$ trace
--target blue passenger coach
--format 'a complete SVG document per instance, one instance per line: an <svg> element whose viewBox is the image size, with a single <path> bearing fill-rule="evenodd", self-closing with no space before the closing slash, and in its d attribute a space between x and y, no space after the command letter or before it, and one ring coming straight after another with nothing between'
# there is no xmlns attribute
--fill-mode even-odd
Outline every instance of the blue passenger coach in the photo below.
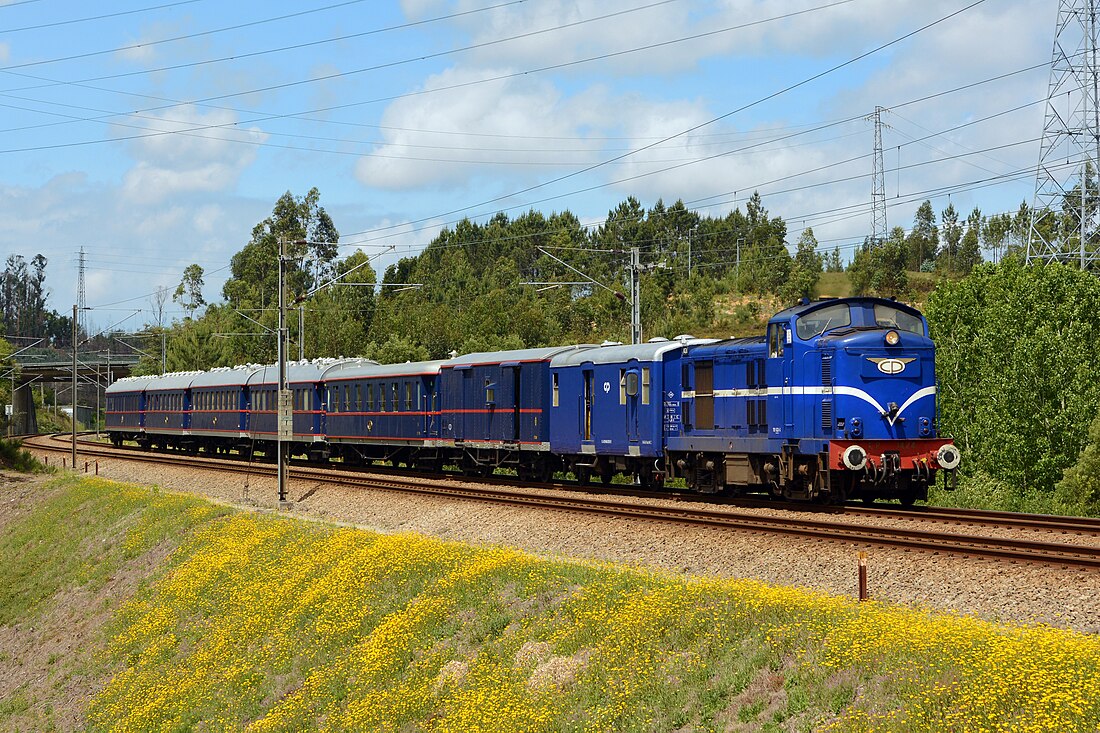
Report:
<svg viewBox="0 0 1100 733"><path fill-rule="evenodd" d="M105 391L106 398L105 413L105 425L112 443L117 446L126 440L139 440L144 434L145 396L145 388L160 378L156 376L134 376L120 379L109 385Z"/></svg>
<svg viewBox="0 0 1100 733"><path fill-rule="evenodd" d="M551 360L551 448L567 469L573 471L583 482L596 475L608 484L616 473L633 474L642 485L652 486L660 483L664 474L663 460L665 435L679 433L681 417L681 356L689 346L711 342L684 337L676 340L657 339L641 345L609 345L559 354Z"/></svg>
<svg viewBox="0 0 1100 733"><path fill-rule="evenodd" d="M565 346L470 354L444 362L440 371L442 439L450 442L452 459L472 473L487 473L498 467L515 468L523 479L547 480L556 466L550 455L550 364L553 357L590 348L586 346Z"/></svg>
<svg viewBox="0 0 1100 733"><path fill-rule="evenodd" d="M328 452L325 438L322 375L341 360L329 359L318 359L312 361L288 362L286 371L287 387L291 392L293 416L292 454L304 454L316 460L327 458ZM254 447L268 452L278 436L278 369L274 366L263 366L252 372L247 381L250 410L248 433Z"/></svg>
<svg viewBox="0 0 1100 733"><path fill-rule="evenodd" d="M214 453L234 447L245 446L248 438L248 400L247 383L252 374L262 368L255 365L249 365L231 368L220 368L194 375L190 383L190 427L192 440L206 452Z"/></svg>
<svg viewBox="0 0 1100 733"><path fill-rule="evenodd" d="M148 383L145 389L144 433L139 438L139 443L146 447L165 447L195 449L191 437L190 414L190 385L192 380L202 373L197 371L168 374Z"/></svg>
<svg viewBox="0 0 1100 733"><path fill-rule="evenodd" d="M441 361L410 362L402 364L380 365L368 359L335 364L322 375L327 391L325 431L332 454L351 464L380 460L438 468L442 466L439 433L437 383Z"/></svg>

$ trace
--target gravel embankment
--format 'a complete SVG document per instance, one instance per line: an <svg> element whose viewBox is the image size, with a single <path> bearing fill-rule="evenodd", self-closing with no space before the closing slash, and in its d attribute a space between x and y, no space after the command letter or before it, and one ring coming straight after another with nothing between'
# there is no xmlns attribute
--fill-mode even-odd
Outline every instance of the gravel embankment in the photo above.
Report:
<svg viewBox="0 0 1100 733"><path fill-rule="evenodd" d="M471 543L508 545L546 556L591 559L656 567L690 574L756 579L772 584L805 587L833 594L854 596L857 588L857 551L866 550L869 557L869 588L874 599L974 615L993 620L1048 624L1093 633L1100 632L1100 573L1043 566L1008 564L944 555L718 529L687 527L657 522L621 520L579 514L485 504L473 501L318 485L316 481L295 481L291 472L290 497L295 501L293 515L350 524L381 532L412 531ZM275 502L274 478L221 473L216 470L149 465L100 458L100 475L112 479L198 494L233 505L271 507ZM984 534L1100 545L1097 537L1039 533L1023 530L983 530ZM843 521L941 530L947 525L852 516ZM782 509L736 509L782 515Z"/></svg>

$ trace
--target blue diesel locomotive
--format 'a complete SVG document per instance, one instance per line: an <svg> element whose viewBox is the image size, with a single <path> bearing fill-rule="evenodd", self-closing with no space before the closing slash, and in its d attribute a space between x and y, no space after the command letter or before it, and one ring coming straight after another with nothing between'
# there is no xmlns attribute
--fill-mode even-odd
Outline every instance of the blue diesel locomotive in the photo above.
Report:
<svg viewBox="0 0 1100 733"><path fill-rule="evenodd" d="M484 475L498 468L514 469L522 480L546 480L554 471L571 471L582 481L626 475L644 487L660 487L667 477L680 479L697 492L763 492L796 500L898 499L907 504L924 497L938 470L953 472L961 458L954 444L937 434L934 350L924 317L910 306L874 297L810 301L774 315L762 337L718 340L683 337L637 345L570 346L468 355L445 361L382 365L366 360L324 360L291 364L289 374L294 414L293 454L354 464L380 460L429 468L457 465L470 475ZM273 453L275 405L274 367L249 367L118 380L107 389L107 430L114 444L131 439L146 447L208 452Z"/></svg>

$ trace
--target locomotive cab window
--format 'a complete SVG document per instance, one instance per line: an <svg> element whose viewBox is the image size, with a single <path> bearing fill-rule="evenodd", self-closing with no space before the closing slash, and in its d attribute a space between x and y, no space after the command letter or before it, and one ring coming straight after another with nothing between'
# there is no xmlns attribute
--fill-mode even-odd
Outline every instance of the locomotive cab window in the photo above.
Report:
<svg viewBox="0 0 1100 733"><path fill-rule="evenodd" d="M768 335L769 351L769 358L776 358L784 356L785 343L787 336L787 328L785 324L774 324L769 327Z"/></svg>
<svg viewBox="0 0 1100 733"><path fill-rule="evenodd" d="M487 405L491 405L495 403L495 384L491 382L490 378L486 377L484 385L485 387L485 401Z"/></svg>
<svg viewBox="0 0 1100 733"><path fill-rule="evenodd" d="M920 318L894 307L876 303L874 310L876 326L902 330L924 336L924 325Z"/></svg>
<svg viewBox="0 0 1100 733"><path fill-rule="evenodd" d="M850 307L846 304L835 304L809 313L798 318L796 322L796 331L799 338L803 340L808 340L822 334L828 330L851 325Z"/></svg>

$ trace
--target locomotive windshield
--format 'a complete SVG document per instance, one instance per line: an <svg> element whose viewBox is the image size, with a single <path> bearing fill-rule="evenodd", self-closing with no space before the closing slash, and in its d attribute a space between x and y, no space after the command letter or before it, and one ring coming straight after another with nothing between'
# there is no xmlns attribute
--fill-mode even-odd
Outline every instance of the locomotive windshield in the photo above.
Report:
<svg viewBox="0 0 1100 733"><path fill-rule="evenodd" d="M851 316L848 304L836 304L809 313L798 318L796 322L796 329L798 337L803 340L807 340L823 333L828 330L851 325Z"/></svg>
<svg viewBox="0 0 1100 733"><path fill-rule="evenodd" d="M876 325L887 328L894 328L922 335L924 334L924 327L921 318L888 305L876 304L874 310Z"/></svg>

